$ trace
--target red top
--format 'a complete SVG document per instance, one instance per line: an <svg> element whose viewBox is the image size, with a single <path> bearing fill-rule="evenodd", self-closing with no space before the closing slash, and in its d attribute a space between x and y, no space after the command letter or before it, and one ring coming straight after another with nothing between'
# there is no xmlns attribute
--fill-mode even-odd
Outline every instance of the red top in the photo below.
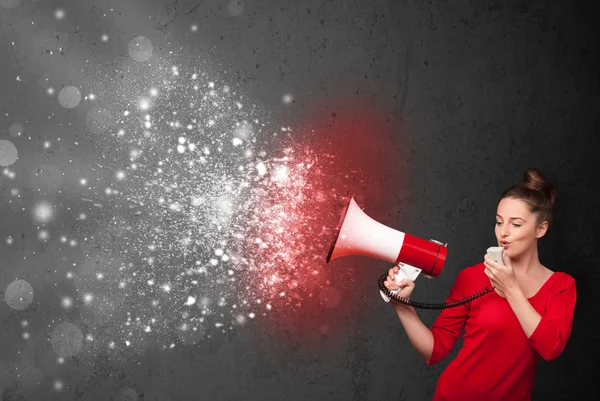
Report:
<svg viewBox="0 0 600 401"><path fill-rule="evenodd" d="M442 310L432 327L434 346L429 365L439 362L449 354L464 328L463 345L456 357L439 377L433 401L505 401L530 401L536 366L541 357L548 361L557 358L563 350L570 336L576 297L575 280L566 273L554 272L535 295L527 299L542 318L531 336L527 338L517 318L507 300L493 291L465 305ZM481 263L467 268L460 272L450 291L447 302L472 295L487 286L491 288L490 280L484 273L485 265Z"/></svg>

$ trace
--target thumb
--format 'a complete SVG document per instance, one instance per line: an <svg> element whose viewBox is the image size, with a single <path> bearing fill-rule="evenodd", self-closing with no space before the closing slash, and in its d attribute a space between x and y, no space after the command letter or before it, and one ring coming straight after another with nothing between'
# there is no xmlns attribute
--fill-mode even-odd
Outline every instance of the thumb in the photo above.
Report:
<svg viewBox="0 0 600 401"><path fill-rule="evenodd" d="M502 252L501 256L505 266L510 266L510 259L506 254L505 252Z"/></svg>

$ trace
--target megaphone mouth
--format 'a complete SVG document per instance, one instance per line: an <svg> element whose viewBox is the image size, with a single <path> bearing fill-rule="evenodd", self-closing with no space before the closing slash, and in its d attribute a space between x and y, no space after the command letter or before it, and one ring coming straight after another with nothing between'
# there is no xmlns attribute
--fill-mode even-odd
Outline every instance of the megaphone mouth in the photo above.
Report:
<svg viewBox="0 0 600 401"><path fill-rule="evenodd" d="M349 201L347 203L342 212L341 217L336 227L334 237L331 244L326 260L326 263L329 263L334 250L344 221L352 200L354 196L351 196Z"/></svg>

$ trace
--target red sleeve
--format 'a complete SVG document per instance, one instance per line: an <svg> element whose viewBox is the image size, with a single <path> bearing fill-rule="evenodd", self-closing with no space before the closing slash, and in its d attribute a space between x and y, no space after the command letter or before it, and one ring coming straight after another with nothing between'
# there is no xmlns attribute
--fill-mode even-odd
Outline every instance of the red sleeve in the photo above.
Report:
<svg viewBox="0 0 600 401"><path fill-rule="evenodd" d="M435 321L431 329L433 335L434 343L432 354L427 364L432 365L436 364L448 355L454 346L458 338L463 331L470 307L468 303L459 306L442 310ZM468 295L465 290L467 282L465 278L465 270L462 270L459 274L452 287L446 302L450 302L458 300Z"/></svg>
<svg viewBox="0 0 600 401"><path fill-rule="evenodd" d="M576 300L576 290L575 281L571 276L567 275L562 285L550 298L547 304L546 310L542 315L541 320L536 328L529 338L530 343L533 347L547 362L557 358L564 349L566 345L571 333L574 311Z"/></svg>

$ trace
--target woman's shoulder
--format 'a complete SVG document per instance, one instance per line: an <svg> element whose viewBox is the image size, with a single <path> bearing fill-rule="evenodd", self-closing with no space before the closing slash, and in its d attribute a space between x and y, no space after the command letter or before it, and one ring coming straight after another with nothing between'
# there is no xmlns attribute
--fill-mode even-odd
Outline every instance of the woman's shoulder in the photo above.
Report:
<svg viewBox="0 0 600 401"><path fill-rule="evenodd" d="M481 262L476 264L468 266L464 268L459 272L459 276L463 278L467 279L480 276L482 274L484 274L485 266L483 262Z"/></svg>
<svg viewBox="0 0 600 401"><path fill-rule="evenodd" d="M551 287L558 288L564 288L575 287L575 280L572 276L567 273L559 271L554 271L551 275L550 279L554 279L553 280L554 285Z"/></svg>
<svg viewBox="0 0 600 401"><path fill-rule="evenodd" d="M460 270L456 278L456 281L466 284L468 283L478 285L483 282L484 283L489 283L489 278L484 274L485 266L483 262L468 266Z"/></svg>

